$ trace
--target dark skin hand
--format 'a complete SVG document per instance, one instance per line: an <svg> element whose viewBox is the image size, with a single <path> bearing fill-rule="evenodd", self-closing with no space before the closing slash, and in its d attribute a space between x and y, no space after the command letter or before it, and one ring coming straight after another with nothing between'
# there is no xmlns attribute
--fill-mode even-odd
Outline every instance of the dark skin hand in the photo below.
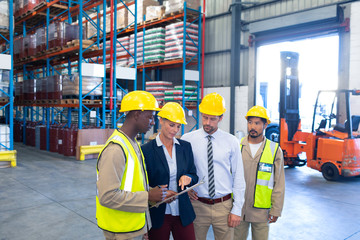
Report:
<svg viewBox="0 0 360 240"><path fill-rule="evenodd" d="M275 223L277 221L278 217L276 216L269 215L268 222L271 223Z"/></svg>
<svg viewBox="0 0 360 240"><path fill-rule="evenodd" d="M190 190L188 193L188 197L189 196L191 200L197 200L198 198L197 194L194 190Z"/></svg>
<svg viewBox="0 0 360 240"><path fill-rule="evenodd" d="M177 194L177 193L171 190L167 190L167 193L165 199L169 198ZM170 199L167 201L166 202L166 203L170 203L176 199L177 198L174 198Z"/></svg>
<svg viewBox="0 0 360 240"><path fill-rule="evenodd" d="M164 189L168 186L166 185L161 185L160 187L156 187L149 190L148 195L149 201L156 202L162 201L163 197L163 193Z"/></svg>

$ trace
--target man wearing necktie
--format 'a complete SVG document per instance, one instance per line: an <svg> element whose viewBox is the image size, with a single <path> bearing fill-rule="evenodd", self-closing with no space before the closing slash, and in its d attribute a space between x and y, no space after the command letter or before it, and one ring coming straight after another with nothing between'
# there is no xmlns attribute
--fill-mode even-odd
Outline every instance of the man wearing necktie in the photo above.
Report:
<svg viewBox="0 0 360 240"><path fill-rule="evenodd" d="M221 121L225 112L225 102L222 96L217 93L212 93L205 96L199 106L199 110L202 115L202 128L198 130L183 135L182 139L190 142L194 151L194 161L199 179L204 179L206 183L199 186L189 195L193 200L192 202L196 216L194 223L195 233L197 240L205 240L210 226L212 226L214 232L215 240L224 240L233 239L234 233L234 228L240 224L242 207L244 202L245 184L242 158L238 139L234 136L218 128L218 125Z"/></svg>

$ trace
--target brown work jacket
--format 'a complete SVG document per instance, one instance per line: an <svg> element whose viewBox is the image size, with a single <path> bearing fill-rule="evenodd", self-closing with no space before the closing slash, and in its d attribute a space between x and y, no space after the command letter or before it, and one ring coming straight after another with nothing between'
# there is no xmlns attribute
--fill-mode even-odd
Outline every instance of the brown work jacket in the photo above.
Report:
<svg viewBox="0 0 360 240"><path fill-rule="evenodd" d="M275 157L274 164L274 186L271 199L272 205L271 209L260 209L252 207L254 204L255 188L257 172L257 167L264 148L265 142L265 137L254 158L252 156L248 140L248 135L242 140L242 156L244 167L244 171L246 186L245 197L245 201L242 210L242 220L249 222L267 222L269 214L275 216L281 216L282 211L284 202L285 186L284 161L283 157L283 153L280 147L278 149Z"/></svg>
<svg viewBox="0 0 360 240"><path fill-rule="evenodd" d="M125 168L125 156L121 147L116 144L109 144L102 153L98 162L99 173L97 183L97 187L99 200L106 207L128 212L146 212L146 223L144 227L138 231L126 233L118 233L116 234L104 231L104 234L107 239L117 239L115 240L130 239L145 234L151 227L151 222L148 207L148 191L132 192L126 192L119 189ZM142 166L142 158L139 146L129 138L128 138L134 149L139 159L141 159L140 163ZM145 177L144 179L144 186L148 186ZM145 170L145 167L141 168ZM144 171L143 174L145 176Z"/></svg>

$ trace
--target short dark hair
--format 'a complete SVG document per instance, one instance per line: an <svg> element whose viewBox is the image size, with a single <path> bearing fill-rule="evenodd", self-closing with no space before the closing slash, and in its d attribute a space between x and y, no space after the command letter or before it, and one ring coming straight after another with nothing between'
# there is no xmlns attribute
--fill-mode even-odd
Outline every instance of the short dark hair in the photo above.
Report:
<svg viewBox="0 0 360 240"><path fill-rule="evenodd" d="M260 118L265 125L267 123L267 119L259 117L256 118ZM252 118L256 116L248 116L247 120L248 120Z"/></svg>

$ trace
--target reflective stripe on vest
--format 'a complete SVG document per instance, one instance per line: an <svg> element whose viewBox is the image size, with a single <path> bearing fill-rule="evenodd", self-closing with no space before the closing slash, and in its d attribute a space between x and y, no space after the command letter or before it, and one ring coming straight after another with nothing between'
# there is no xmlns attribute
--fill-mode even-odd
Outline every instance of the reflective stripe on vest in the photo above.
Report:
<svg viewBox="0 0 360 240"><path fill-rule="evenodd" d="M274 162L279 144L272 141L266 139L263 151L262 152L259 163L258 163L256 180L254 196L254 208L262 208L267 209L271 208L271 197L274 184ZM241 147L242 150L242 144Z"/></svg>
<svg viewBox="0 0 360 240"><path fill-rule="evenodd" d="M98 161L104 149L111 143L119 144L123 149L125 156L125 167L121 182L120 188L118 189L130 192L146 191L147 186L144 186L144 178L141 165L136 153L133 147L127 138L116 129L101 151L99 155ZM98 225L100 228L110 232L119 233L138 231L144 227L146 220L145 212L141 213L127 212L108 208L100 204L98 196L96 196L96 216ZM144 170L147 183L148 182L145 168ZM142 161L144 166L144 161ZM142 155L141 148L140 150Z"/></svg>

